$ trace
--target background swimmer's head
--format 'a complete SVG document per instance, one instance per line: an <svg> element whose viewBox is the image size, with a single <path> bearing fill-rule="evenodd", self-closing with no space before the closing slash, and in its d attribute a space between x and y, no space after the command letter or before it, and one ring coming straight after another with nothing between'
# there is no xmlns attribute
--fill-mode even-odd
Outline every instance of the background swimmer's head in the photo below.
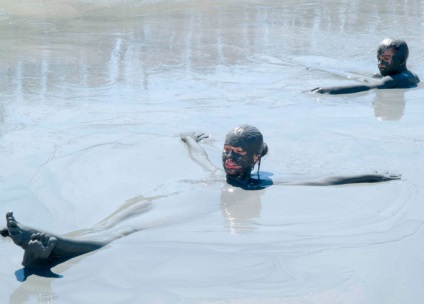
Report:
<svg viewBox="0 0 424 304"><path fill-rule="evenodd" d="M384 76L396 74L401 72L406 68L406 64L409 54L409 49L405 41L401 40L397 40L390 38L385 38L379 45L377 49L377 57L379 61L379 67L380 73ZM394 53L390 60L383 59L383 55L390 53L391 50Z"/></svg>
<svg viewBox="0 0 424 304"><path fill-rule="evenodd" d="M226 135L222 157L224 169L227 175L233 177L240 179L250 179L250 174L255 165L258 161L260 162L261 157L267 154L268 150L268 146L264 143L262 134L256 127L245 124L236 127Z"/></svg>

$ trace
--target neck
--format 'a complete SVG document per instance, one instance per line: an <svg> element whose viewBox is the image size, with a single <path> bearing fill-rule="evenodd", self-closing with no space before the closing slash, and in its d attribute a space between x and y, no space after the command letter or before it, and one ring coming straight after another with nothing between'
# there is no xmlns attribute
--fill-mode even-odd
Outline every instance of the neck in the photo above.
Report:
<svg viewBox="0 0 424 304"><path fill-rule="evenodd" d="M250 183L251 179L251 175L250 172L247 172L247 173L237 176L230 175L226 175L226 179L228 184L239 187L243 187Z"/></svg>

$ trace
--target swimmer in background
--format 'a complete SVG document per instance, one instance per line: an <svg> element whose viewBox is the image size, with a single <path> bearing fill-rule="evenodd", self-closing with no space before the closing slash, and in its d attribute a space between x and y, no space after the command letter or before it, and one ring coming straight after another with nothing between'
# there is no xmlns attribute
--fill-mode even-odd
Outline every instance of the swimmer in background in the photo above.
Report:
<svg viewBox="0 0 424 304"><path fill-rule="evenodd" d="M409 50L405 41L401 40L396 40L389 38L387 38L382 41L378 47L377 52L378 68L380 73L373 76L382 79L372 84L356 84L344 86L325 87L325 88L318 87L311 90L312 93L331 94L345 94L354 93L371 90L372 89L392 89L397 88L402 89L416 87L420 81L419 77L413 72L407 69L406 65L409 54Z"/></svg>
<svg viewBox="0 0 424 304"><path fill-rule="evenodd" d="M390 175L372 174L353 176L330 177L318 180L298 182L274 182L269 179L261 179L259 172L262 157L268 153L268 146L263 140L263 135L256 127L249 125L240 125L231 130L226 136L223 148L222 157L222 163L226 176L226 180L228 184L247 190L260 190L274 184L324 186L364 183L373 183L400 179L399 175ZM204 149L200 146L199 142L209 137L203 133L190 132L192 133L182 133L180 136L182 141L186 143L192 159L214 175L219 169L211 163ZM258 178L252 178L251 173L257 163L258 165Z"/></svg>
<svg viewBox="0 0 424 304"><path fill-rule="evenodd" d="M65 236L61 236L29 227L18 222L10 210L6 215L6 228L0 230L0 234L4 237L10 237L16 245L24 249L24 254L22 264L25 268L36 268L51 267L72 258L101 248L119 238L141 230L141 228L115 229L117 224L130 217L148 210L148 206L138 203L126 211L122 216L118 213L110 215L106 220L111 231L102 239L91 236L92 240ZM226 181L229 185L241 188L245 190L260 190L274 184L324 186L363 183L371 183L395 180L400 179L397 175L393 176L376 174L342 177L332 177L320 180L291 183L275 183L269 179L260 179L259 170L262 157L266 155L269 147L264 143L262 134L256 127L249 125L242 125L235 128L228 133L225 139L222 155L222 162L226 176ZM220 170L210 162L204 149L198 143L209 136L204 134L190 133L182 133L179 138L188 146L190 155L195 161L214 175ZM257 163L258 167L258 178L252 178L251 173Z"/></svg>

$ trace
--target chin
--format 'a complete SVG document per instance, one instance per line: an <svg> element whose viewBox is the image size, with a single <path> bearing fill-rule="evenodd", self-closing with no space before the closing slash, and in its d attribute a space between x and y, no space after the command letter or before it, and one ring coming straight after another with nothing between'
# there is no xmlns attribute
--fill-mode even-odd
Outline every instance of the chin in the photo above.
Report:
<svg viewBox="0 0 424 304"><path fill-rule="evenodd" d="M233 170L230 170L226 169L225 172L226 175L232 177L232 178L236 178L240 176L242 172Z"/></svg>
<svg viewBox="0 0 424 304"><path fill-rule="evenodd" d="M231 177L236 178L242 174L242 171L241 170L231 169L226 169L225 167L224 172L225 170L226 175Z"/></svg>

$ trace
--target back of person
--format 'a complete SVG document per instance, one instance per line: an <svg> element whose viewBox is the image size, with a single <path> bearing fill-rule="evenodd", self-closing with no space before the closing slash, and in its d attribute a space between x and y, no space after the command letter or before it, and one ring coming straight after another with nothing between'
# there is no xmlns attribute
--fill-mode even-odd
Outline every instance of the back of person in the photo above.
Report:
<svg viewBox="0 0 424 304"><path fill-rule="evenodd" d="M405 70L398 74L396 74L391 76L395 82L395 86L392 87L394 88L409 88L416 87L420 81L419 77L414 73L408 70Z"/></svg>

